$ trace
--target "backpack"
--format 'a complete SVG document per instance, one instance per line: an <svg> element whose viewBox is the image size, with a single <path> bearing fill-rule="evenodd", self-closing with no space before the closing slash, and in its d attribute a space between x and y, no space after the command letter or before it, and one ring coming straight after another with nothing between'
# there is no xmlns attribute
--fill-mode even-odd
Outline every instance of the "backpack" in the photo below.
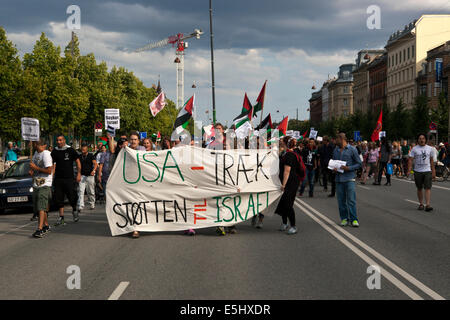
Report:
<svg viewBox="0 0 450 320"><path fill-rule="evenodd" d="M301 182L305 179L306 173L306 168L303 161L301 156L299 156L297 152L293 151L289 151L285 153L287 154L289 152L294 154L295 155L297 159L298 165L295 172L300 182Z"/></svg>

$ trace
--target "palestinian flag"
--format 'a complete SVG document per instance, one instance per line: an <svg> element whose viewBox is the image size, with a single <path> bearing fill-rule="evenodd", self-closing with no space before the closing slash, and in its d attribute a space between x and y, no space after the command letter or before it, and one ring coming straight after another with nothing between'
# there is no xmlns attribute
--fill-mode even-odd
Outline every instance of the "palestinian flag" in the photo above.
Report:
<svg viewBox="0 0 450 320"><path fill-rule="evenodd" d="M264 106L265 93L267 80L266 81L263 86L257 99L257 103L254 107L254 115L257 112L262 110Z"/></svg>
<svg viewBox="0 0 450 320"><path fill-rule="evenodd" d="M288 125L288 117L285 117L282 121L277 128L277 129L279 132L279 136L285 136L286 134L287 129Z"/></svg>
<svg viewBox="0 0 450 320"><path fill-rule="evenodd" d="M237 129L247 121L251 121L253 113L253 108L247 96L247 94L245 94L243 105L243 107L240 115L236 117L233 121L234 126L235 124L235 129Z"/></svg>
<svg viewBox="0 0 450 320"><path fill-rule="evenodd" d="M273 126L270 113L269 114L261 123L261 124L256 127L255 130L267 130L265 131L270 132L273 128Z"/></svg>
<svg viewBox="0 0 450 320"><path fill-rule="evenodd" d="M173 129L178 134L182 132L182 130L186 128L192 116L194 105L195 95L193 95L185 104L183 108L180 111L175 121Z"/></svg>

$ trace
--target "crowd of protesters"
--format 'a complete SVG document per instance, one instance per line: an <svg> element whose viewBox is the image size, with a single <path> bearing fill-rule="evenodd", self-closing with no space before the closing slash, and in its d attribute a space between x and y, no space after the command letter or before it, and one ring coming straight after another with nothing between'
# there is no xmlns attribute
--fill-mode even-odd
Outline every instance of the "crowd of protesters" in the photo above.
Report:
<svg viewBox="0 0 450 320"><path fill-rule="evenodd" d="M335 137L324 136L321 140L305 138L297 140L292 137L285 137L280 140L280 178L283 194L275 212L281 215L282 219L280 230L292 234L297 233L293 206L296 197L302 197L307 189L309 197L314 197L315 184L320 183L326 193L331 184L330 197L337 197L342 226L351 225L355 227L359 226L356 210L356 199L355 188L356 182L365 185L368 179L373 178L373 185L380 185L384 174L387 186L391 186L391 175L408 178L413 171L418 192L419 210L431 211L430 198L431 180L436 176L435 165L450 166L449 144L440 143L436 149L424 134L414 143L409 144L407 140L388 142L384 136L379 141L373 142L348 140L343 132ZM67 144L64 135L57 136L55 148L50 148L42 139L34 145L36 151L30 165L30 173L33 177L33 191L34 214L32 220L39 220L38 229L32 236L41 237L49 230L47 218L51 196L60 213L55 226L64 225L64 200L66 196L72 209L73 222L79 221L79 215L85 208L94 209L97 201L104 201L108 179L120 151L127 146L133 150L154 151L170 149L183 144L165 137L161 139L147 138L141 140L138 132L132 132L128 135L120 135L116 141L109 133L107 144L99 143L91 153L87 144L83 144L78 152ZM250 148L248 139L242 146L232 145L226 138L223 126L218 122L214 127L215 131L214 138L206 144L203 140L203 147L211 149ZM17 161L17 148L10 142L6 155L7 161ZM220 235L237 233L236 226L226 227L219 227L215 231ZM340 170L328 168L330 160L339 160L347 162ZM252 221L252 226L262 229L264 214L258 214ZM195 235L195 230L189 229L184 232L189 235ZM131 236L137 238L141 235L136 230ZM425 189L425 207L423 203L422 189Z"/></svg>

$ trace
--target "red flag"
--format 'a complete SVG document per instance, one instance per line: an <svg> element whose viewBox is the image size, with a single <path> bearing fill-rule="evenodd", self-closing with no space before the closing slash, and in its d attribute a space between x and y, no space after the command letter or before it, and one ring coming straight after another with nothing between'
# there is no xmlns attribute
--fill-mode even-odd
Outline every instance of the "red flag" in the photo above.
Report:
<svg viewBox="0 0 450 320"><path fill-rule="evenodd" d="M284 137L286 134L287 129L288 125L288 117L285 117L279 125L277 129L278 129L280 133L281 132Z"/></svg>
<svg viewBox="0 0 450 320"><path fill-rule="evenodd" d="M257 103L254 107L254 113L255 113L262 110L264 106L264 102L265 96L266 85L267 81L266 81L263 86L256 101L257 101Z"/></svg>
<svg viewBox="0 0 450 320"><path fill-rule="evenodd" d="M304 138L305 138L309 130L308 128L302 136Z"/></svg>
<svg viewBox="0 0 450 320"><path fill-rule="evenodd" d="M380 114L377 123L376 127L372 134L371 139L374 142L379 140L379 132L382 131L382 111L381 109Z"/></svg>

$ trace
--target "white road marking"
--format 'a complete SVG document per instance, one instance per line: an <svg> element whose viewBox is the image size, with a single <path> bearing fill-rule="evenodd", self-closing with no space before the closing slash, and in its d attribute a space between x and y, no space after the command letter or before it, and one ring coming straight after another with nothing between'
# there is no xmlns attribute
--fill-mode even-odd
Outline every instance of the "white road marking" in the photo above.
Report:
<svg viewBox="0 0 450 320"><path fill-rule="evenodd" d="M408 199L404 199L404 200L412 203L417 205L421 204L419 202L410 200Z"/></svg>
<svg viewBox="0 0 450 320"><path fill-rule="evenodd" d="M433 182L432 186L432 190L434 188L445 190L449 190L450 192L450 188L444 187L437 185L436 186L436 182ZM416 182L412 181L403 179L393 178L394 180L410 183L416 184L414 183Z"/></svg>
<svg viewBox="0 0 450 320"><path fill-rule="evenodd" d="M0 236L2 236L10 233L25 227L33 223L36 223L34 222L30 222L24 225L11 230L5 233L0 234Z"/></svg>
<svg viewBox="0 0 450 320"><path fill-rule="evenodd" d="M318 224L332 235L338 240L352 251L357 255L369 265L376 265L380 267L381 275L383 276L403 292L408 296L414 300L425 300L413 291L408 287L389 272L382 267L368 256L328 226L321 220L313 214L302 207L299 208L312 219L318 223Z"/></svg>
<svg viewBox="0 0 450 320"><path fill-rule="evenodd" d="M358 184L359 187L367 190L371 190L371 189L365 186L364 186Z"/></svg>
<svg viewBox="0 0 450 320"><path fill-rule="evenodd" d="M129 284L129 282L121 282L108 299L109 300L118 300L123 293L125 291Z"/></svg>
<svg viewBox="0 0 450 320"><path fill-rule="evenodd" d="M385 257L369 246L354 236L350 233L346 231L328 218L315 209L313 208L303 201L297 198L298 203L303 205L316 215L321 218L330 225L353 241L358 245L390 268L412 284L431 297L436 300L445 300L445 298L441 296L437 293L418 280ZM306 210L300 207L306 214ZM394 284L396 283L390 281Z"/></svg>

